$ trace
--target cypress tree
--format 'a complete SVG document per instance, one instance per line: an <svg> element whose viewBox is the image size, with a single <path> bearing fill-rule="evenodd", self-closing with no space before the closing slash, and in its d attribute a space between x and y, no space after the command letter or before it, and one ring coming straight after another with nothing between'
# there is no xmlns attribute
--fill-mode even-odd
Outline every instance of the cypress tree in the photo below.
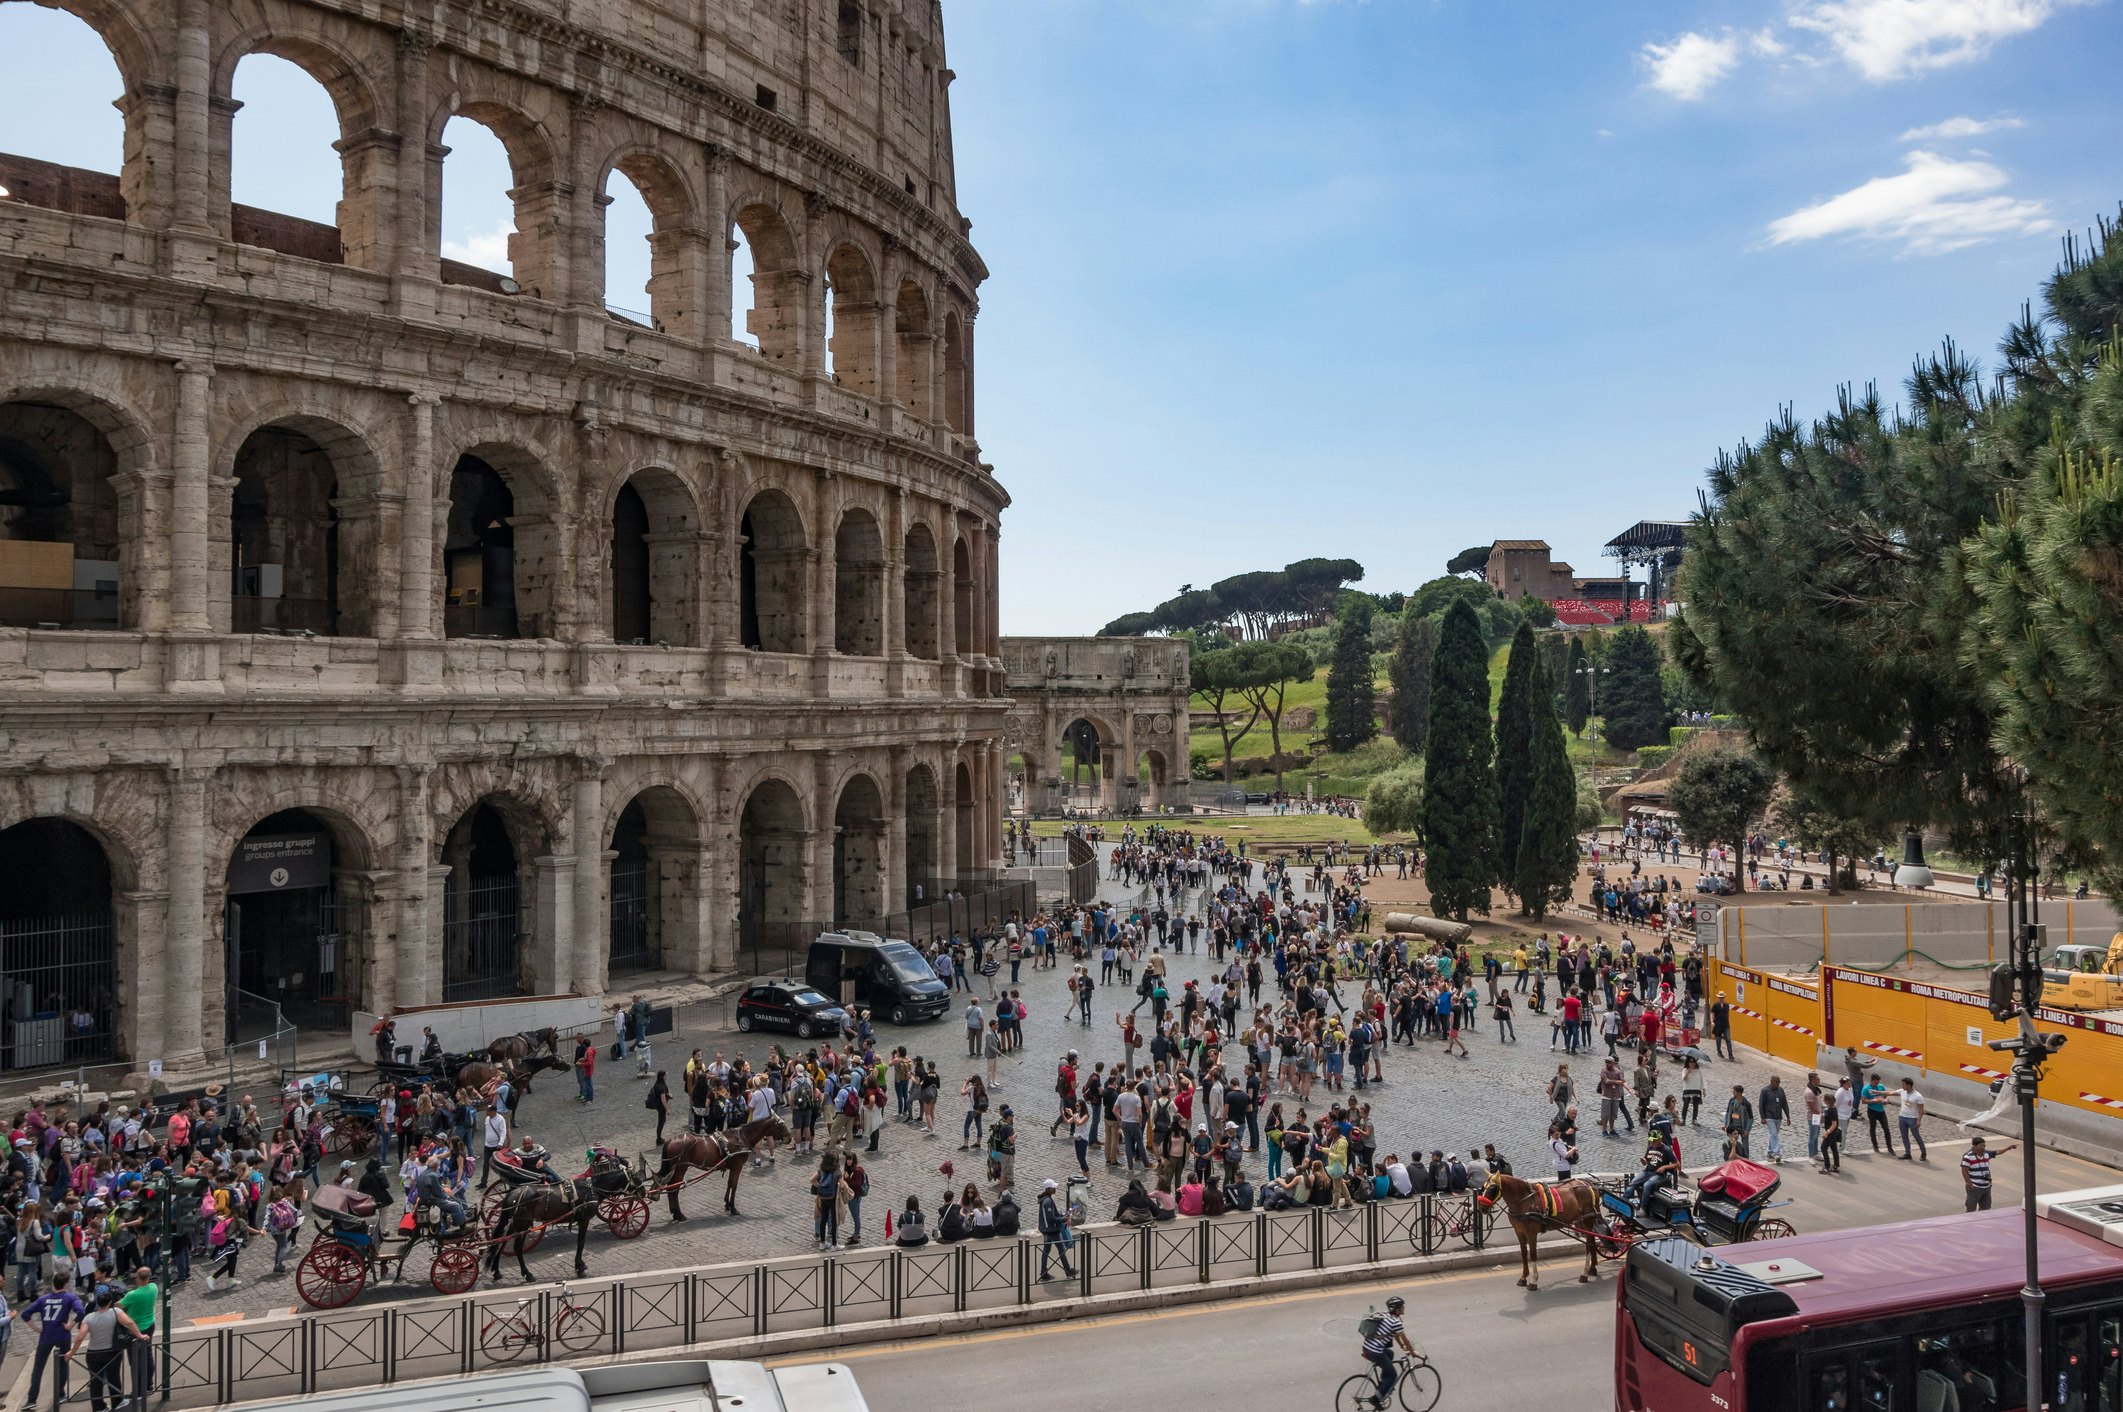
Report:
<svg viewBox="0 0 2123 1412"><path fill-rule="evenodd" d="M1438 635L1436 622L1415 614L1411 609L1404 617L1394 653L1388 668L1392 692L1392 733L1396 741L1411 754L1423 751L1428 730L1431 666Z"/></svg>
<svg viewBox="0 0 2123 1412"><path fill-rule="evenodd" d="M1453 604L1444 617L1433 662L1429 730L1426 742L1422 832L1426 841L1425 874L1433 914L1465 921L1469 910L1488 915L1491 887L1497 877L1495 861L1496 801L1492 770L1487 663L1479 617L1463 600Z"/></svg>
<svg viewBox="0 0 2123 1412"><path fill-rule="evenodd" d="M1532 781L1533 763L1530 750L1536 674L1545 677L1546 673L1538 670L1536 642L1531 624L1521 621L1510 648L1498 706L1495 730L1495 772L1498 812L1497 847L1499 880L1515 891L1520 834Z"/></svg>
<svg viewBox="0 0 2123 1412"><path fill-rule="evenodd" d="M1328 746L1331 751L1348 752L1376 736L1374 683L1372 676L1370 646L1372 609L1369 598L1351 593L1345 599L1340 610L1327 681L1326 701Z"/></svg>
<svg viewBox="0 0 2123 1412"><path fill-rule="evenodd" d="M1568 728L1574 736L1582 736L1590 716L1590 699L1587 675L1590 665L1581 637L1572 636L1564 676L1565 717Z"/></svg>
<svg viewBox="0 0 2123 1412"><path fill-rule="evenodd" d="M1642 626L1630 625L1616 632L1606 658L1607 671L1600 680L1597 704L1610 742L1615 748L1631 750L1648 745L1668 744L1670 724L1661 676L1662 658L1659 648Z"/></svg>
<svg viewBox="0 0 2123 1412"><path fill-rule="evenodd" d="M1538 667L1529 722L1530 783L1518 842L1512 886L1522 910L1537 920L1544 918L1550 905L1567 900L1578 870L1576 775L1568 760L1561 724L1554 709L1554 684L1544 661Z"/></svg>

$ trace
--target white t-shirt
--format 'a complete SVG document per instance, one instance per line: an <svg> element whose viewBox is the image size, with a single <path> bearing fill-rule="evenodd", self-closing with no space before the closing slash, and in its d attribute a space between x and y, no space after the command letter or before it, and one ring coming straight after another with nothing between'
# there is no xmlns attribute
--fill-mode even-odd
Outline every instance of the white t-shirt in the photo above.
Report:
<svg viewBox="0 0 2123 1412"><path fill-rule="evenodd" d="M771 1089L763 1085L750 1090L747 1096L747 1112L754 1121L770 1117L773 1109L773 1094Z"/></svg>
<svg viewBox="0 0 2123 1412"><path fill-rule="evenodd" d="M1551 1140L1551 1147L1556 1172L1563 1173L1570 1171L1573 1165L1570 1156L1570 1147L1560 1136Z"/></svg>
<svg viewBox="0 0 2123 1412"><path fill-rule="evenodd" d="M1412 1194L1412 1185L1407 1167L1401 1162L1388 1163L1385 1171L1394 1194L1405 1196Z"/></svg>
<svg viewBox="0 0 2123 1412"><path fill-rule="evenodd" d="M1925 1101L1920 1091L1911 1088L1899 1091L1899 1116L1903 1118L1915 1119L1920 1116L1920 1111Z"/></svg>

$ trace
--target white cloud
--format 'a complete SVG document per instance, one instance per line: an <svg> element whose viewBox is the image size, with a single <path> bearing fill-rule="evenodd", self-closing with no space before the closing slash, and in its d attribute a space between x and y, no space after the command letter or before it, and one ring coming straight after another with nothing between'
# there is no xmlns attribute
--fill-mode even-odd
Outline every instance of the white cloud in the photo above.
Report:
<svg viewBox="0 0 2123 1412"><path fill-rule="evenodd" d="M1773 27L1767 26L1746 36L1748 48L1756 56L1766 58L1775 58L1783 56L1787 51L1787 45L1777 38Z"/></svg>
<svg viewBox="0 0 2123 1412"><path fill-rule="evenodd" d="M1650 87L1684 101L1700 100L1738 65L1742 42L1729 32L1719 37L1688 31L1667 44L1645 43L1639 57L1651 69Z"/></svg>
<svg viewBox="0 0 2123 1412"><path fill-rule="evenodd" d="M2000 41L2036 30L2061 8L2090 0L1803 0L1794 7L1789 21L1795 27L1821 34L1837 54L1870 81L1880 82L1981 59Z"/></svg>
<svg viewBox="0 0 2123 1412"><path fill-rule="evenodd" d="M2015 117L1999 117L1987 119L1976 119L1964 116L1957 116L1937 123L1910 129L1901 134L1898 140L1904 143L1961 140L1985 135L1993 132L2023 128L2026 120Z"/></svg>
<svg viewBox="0 0 2123 1412"><path fill-rule="evenodd" d="M442 255L446 258L487 269L508 272L512 267L508 251L508 238L515 233L513 222L508 222L490 232L469 234L462 240L445 239L442 243Z"/></svg>
<svg viewBox="0 0 2123 1412"><path fill-rule="evenodd" d="M1950 159L1922 149L1908 153L1903 173L1875 178L1849 191L1791 213L1769 224L1769 244L1780 245L1835 237L1899 243L1904 254L1940 254L1993 239L2042 233L2054 227L2043 203L2003 194L2009 175L1987 161Z"/></svg>

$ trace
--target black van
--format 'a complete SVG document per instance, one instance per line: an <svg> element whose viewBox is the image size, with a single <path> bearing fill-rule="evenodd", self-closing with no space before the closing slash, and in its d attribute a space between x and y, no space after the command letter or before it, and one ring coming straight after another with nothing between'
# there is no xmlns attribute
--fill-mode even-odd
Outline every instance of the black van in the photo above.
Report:
<svg viewBox="0 0 2123 1412"><path fill-rule="evenodd" d="M826 996L850 1007L859 1005L900 1025L935 1019L948 1009L949 991L921 954L906 941L883 938L868 932L826 932L811 943L804 978Z"/></svg>

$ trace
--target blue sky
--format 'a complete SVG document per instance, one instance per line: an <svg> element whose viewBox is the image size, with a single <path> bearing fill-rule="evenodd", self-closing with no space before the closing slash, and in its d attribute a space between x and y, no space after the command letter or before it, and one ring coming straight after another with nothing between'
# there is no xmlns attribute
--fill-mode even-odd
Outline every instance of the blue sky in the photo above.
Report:
<svg viewBox="0 0 2123 1412"><path fill-rule="evenodd" d="M2123 43L2117 0L1480 0L945 0L961 202L991 271L979 327L979 440L1016 502L1003 524L1005 631L1084 632L1190 584L1322 553L1362 560L1372 590L1414 587L1461 547L1499 537L1544 537L1583 574L1608 571L1599 545L1636 519L1685 516L1710 458L1788 404L1818 413L1842 381L1898 386L1913 357L1949 335L1987 359L2006 322L2055 264L2059 238L2123 199L2123 107L2112 95ZM24 3L0 3L0 52L40 56L0 88L0 149L113 171L118 147L115 70L77 21ZM238 69L236 200L329 221L337 190L330 104L296 69L261 55ZM448 254L498 264L506 225L507 162L485 130L459 119L446 135L444 223ZM647 210L623 190L612 208L611 303L642 308Z"/></svg>

